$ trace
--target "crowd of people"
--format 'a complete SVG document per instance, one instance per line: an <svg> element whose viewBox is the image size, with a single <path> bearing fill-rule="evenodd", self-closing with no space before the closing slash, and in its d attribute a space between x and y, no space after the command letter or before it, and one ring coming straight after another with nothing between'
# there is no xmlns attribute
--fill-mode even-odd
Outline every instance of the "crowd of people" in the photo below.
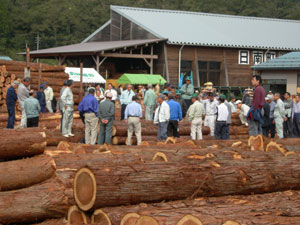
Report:
<svg viewBox="0 0 300 225"><path fill-rule="evenodd" d="M129 83L124 91L120 85L116 90L112 84L108 84L106 90L99 84L94 87L91 85L87 88L85 96L79 104L78 109L85 126L85 144L111 144L113 126L115 118L115 106L117 99L120 103L120 120L124 120L128 128L127 145L131 145L133 133L135 133L138 146L142 141L142 126L143 110L145 114L145 120L150 121L157 125L157 141L163 141L170 137L179 137L179 124L184 120L189 122L191 130L190 135L192 140L202 140L202 125L210 127L210 135L216 139L225 140L230 139L230 128L232 113L238 113L242 124L248 126L250 136L256 136L260 134L274 139L276 133L279 138L285 138L300 137L300 95L296 96L294 102L289 92L284 93L283 101L280 94L270 92L266 95L265 90L261 84L261 76L256 75L252 77L253 93L253 99L250 95L250 89L245 90L243 100L238 100L233 95L228 102L225 95L217 93L212 87L212 82L207 82L208 87L199 93L195 90L188 76L184 85L179 89L169 84L165 85L165 89L161 93L151 84L139 88L137 94ZM28 88L30 84L30 78L25 78L22 83L14 82L7 92L6 102L9 116L7 128L14 128L15 112L15 105L17 100L21 108L22 115L20 127L38 127L39 113L56 112L53 108L53 90L46 82L40 86L40 90L36 92ZM57 107L62 114L61 129L62 135L66 137L74 136L72 129L74 106L72 89L73 81L67 79L61 89ZM97 127L100 122L100 131L97 135ZM143 97L143 108L140 101Z"/></svg>

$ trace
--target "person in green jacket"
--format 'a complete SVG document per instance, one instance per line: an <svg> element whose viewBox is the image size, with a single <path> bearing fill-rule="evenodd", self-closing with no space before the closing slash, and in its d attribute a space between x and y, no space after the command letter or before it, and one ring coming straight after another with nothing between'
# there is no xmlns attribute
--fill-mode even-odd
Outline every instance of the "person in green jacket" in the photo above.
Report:
<svg viewBox="0 0 300 225"><path fill-rule="evenodd" d="M27 127L38 127L39 119L39 113L41 109L40 106L39 101L35 98L36 94L34 90L30 90L29 93L29 98L27 98L24 102L24 108L26 113L27 121Z"/></svg>
<svg viewBox="0 0 300 225"><path fill-rule="evenodd" d="M156 96L155 93L152 88L152 84L148 84L148 90L147 90L144 98L145 112L145 119L151 121L153 120L153 113L155 109L156 100Z"/></svg>
<svg viewBox="0 0 300 225"><path fill-rule="evenodd" d="M182 85L181 89L183 102L183 117L185 117L188 109L192 103L192 96L194 92L194 87L191 83L191 81L190 77L187 77L186 80L186 84Z"/></svg>

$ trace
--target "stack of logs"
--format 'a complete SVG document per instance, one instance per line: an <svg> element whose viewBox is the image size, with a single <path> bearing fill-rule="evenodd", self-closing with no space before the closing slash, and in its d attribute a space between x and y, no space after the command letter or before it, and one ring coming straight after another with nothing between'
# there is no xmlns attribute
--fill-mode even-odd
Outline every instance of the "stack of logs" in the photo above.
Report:
<svg viewBox="0 0 300 225"><path fill-rule="evenodd" d="M114 123L113 132L112 145L125 145L127 140L127 126L124 121L116 120ZM231 138L235 139L239 139L248 138L248 127L242 125L238 114L234 113L236 114L232 114L232 123L230 127L230 132ZM154 125L152 121L141 120L142 128L142 140L153 143L157 140L157 125ZM190 130L191 124L186 121L179 123L179 132L181 140L190 140ZM209 127L202 126L203 139L213 139L209 135L210 131ZM136 140L135 135L132 140L132 144L136 146Z"/></svg>
<svg viewBox="0 0 300 225"><path fill-rule="evenodd" d="M64 66L54 66L46 64L30 63L30 74L32 81L30 87L31 88L37 91L39 90L39 84L43 84L44 82L48 82L49 86L54 90L54 96L58 99L61 87L63 86L63 82L68 79L69 75L64 72L65 68ZM7 112L6 103L5 105L6 93L7 89L8 89L13 81L17 79L20 83L24 77L24 69L26 66L26 62L14 61L0 60L0 112ZM75 104L77 105L79 101L79 97L80 87L79 83L75 83L73 90Z"/></svg>
<svg viewBox="0 0 300 225"><path fill-rule="evenodd" d="M162 144L150 145L146 143L142 146L95 146L62 142L55 148L47 148L44 154L52 157L56 165L56 173L42 183L37 182L32 186L23 187L17 190L0 192L0 223L19 223L42 222L39 224L66 224L65 216L70 224L141 225L176 225L199 224L222 225L263 224L273 225L282 224L299 224L300 196L300 162L300 156L299 152L300 139L270 140L265 140L259 135L256 139L250 136L249 140L240 140L218 141L213 140L197 141L189 141L171 144L175 140ZM19 165L25 165L30 168L34 166L29 177L36 177L32 174L45 173L43 168L37 169L36 162L26 163L30 158L21 160ZM5 170L7 174L6 178L0 178L1 182L12 179L10 169L17 169L17 161L1 162L8 165ZM21 177L14 175L15 183L29 183L17 181L26 176L23 172ZM18 165L19 170L24 169Z"/></svg>

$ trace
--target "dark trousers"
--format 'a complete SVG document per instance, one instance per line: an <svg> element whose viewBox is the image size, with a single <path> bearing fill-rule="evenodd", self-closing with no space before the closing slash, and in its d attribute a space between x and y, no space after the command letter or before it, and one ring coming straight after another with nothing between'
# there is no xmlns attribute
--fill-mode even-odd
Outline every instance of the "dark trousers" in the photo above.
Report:
<svg viewBox="0 0 300 225"><path fill-rule="evenodd" d="M111 144L112 135L113 123L114 120L112 119L111 118L107 124L104 124L100 119L100 131L98 137L98 145L103 145L104 143Z"/></svg>
<svg viewBox="0 0 300 225"><path fill-rule="evenodd" d="M295 113L294 116L293 121L293 125L294 131L293 129L294 137L300 137L300 113Z"/></svg>
<svg viewBox="0 0 300 225"><path fill-rule="evenodd" d="M39 119L39 117L36 117L32 118L27 118L27 127L38 127Z"/></svg>
<svg viewBox="0 0 300 225"><path fill-rule="evenodd" d="M183 106L182 113L183 117L185 117L187 112L189 108L192 103L192 100L186 99L184 99L183 102Z"/></svg>
<svg viewBox="0 0 300 225"><path fill-rule="evenodd" d="M121 120L124 120L125 114L125 112L127 105L123 104L121 106Z"/></svg>
<svg viewBox="0 0 300 225"><path fill-rule="evenodd" d="M226 121L216 121L215 129L214 134L216 140L226 140L226 136L227 128L228 127Z"/></svg>
<svg viewBox="0 0 300 225"><path fill-rule="evenodd" d="M271 134L271 138L274 138L275 136L275 124L273 124L273 120L274 122L273 118L270 123L271 123L271 124L264 127L263 128L263 134L265 137L269 137L270 132Z"/></svg>
<svg viewBox="0 0 300 225"><path fill-rule="evenodd" d="M230 138L230 124L227 123L226 125L225 134L225 140L229 140Z"/></svg>
<svg viewBox="0 0 300 225"><path fill-rule="evenodd" d="M283 126L284 138L289 138L293 137L293 125L292 118L290 117L286 119L288 120L286 121L284 121Z"/></svg>
<svg viewBox="0 0 300 225"><path fill-rule="evenodd" d="M12 129L14 128L15 118L15 106L7 106L8 114L9 118L8 119L7 127L5 128Z"/></svg>
<svg viewBox="0 0 300 225"><path fill-rule="evenodd" d="M46 113L47 111L46 110L46 106L41 106L41 113Z"/></svg>
<svg viewBox="0 0 300 225"><path fill-rule="evenodd" d="M171 136L175 137L179 137L178 128L178 121L176 120L170 120L168 124L167 131L168 137L172 137Z"/></svg>
<svg viewBox="0 0 300 225"><path fill-rule="evenodd" d="M62 133L62 129L63 119L63 110L60 110L61 114L61 123L60 130Z"/></svg>

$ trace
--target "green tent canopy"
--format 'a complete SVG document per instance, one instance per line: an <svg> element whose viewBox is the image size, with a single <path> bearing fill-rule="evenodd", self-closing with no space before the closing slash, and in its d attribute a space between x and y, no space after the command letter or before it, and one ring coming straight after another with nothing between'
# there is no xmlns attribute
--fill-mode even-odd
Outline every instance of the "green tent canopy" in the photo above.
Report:
<svg viewBox="0 0 300 225"><path fill-rule="evenodd" d="M161 75L147 74L133 74L125 73L127 74L123 74L117 81L117 83L122 84L158 84L162 85L166 83L166 81Z"/></svg>

